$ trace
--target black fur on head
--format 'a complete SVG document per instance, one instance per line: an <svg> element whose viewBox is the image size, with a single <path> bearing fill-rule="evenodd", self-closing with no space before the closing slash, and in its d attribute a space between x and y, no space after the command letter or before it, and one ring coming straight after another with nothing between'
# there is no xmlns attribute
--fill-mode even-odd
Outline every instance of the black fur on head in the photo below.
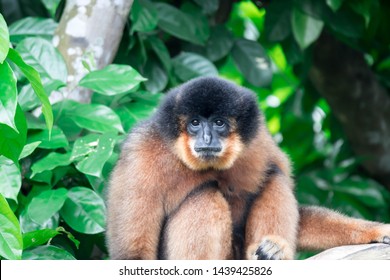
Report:
<svg viewBox="0 0 390 280"><path fill-rule="evenodd" d="M200 116L207 118L212 115L227 118L234 118L237 123L237 130L243 142L245 143L251 140L255 135L259 128L260 120L259 116L260 114L255 96L253 92L245 88L223 79L214 77L201 77L189 81L169 91L157 112L156 116L157 125L161 134L168 139L176 139L182 131L180 131L179 118L181 116L195 117Z"/></svg>

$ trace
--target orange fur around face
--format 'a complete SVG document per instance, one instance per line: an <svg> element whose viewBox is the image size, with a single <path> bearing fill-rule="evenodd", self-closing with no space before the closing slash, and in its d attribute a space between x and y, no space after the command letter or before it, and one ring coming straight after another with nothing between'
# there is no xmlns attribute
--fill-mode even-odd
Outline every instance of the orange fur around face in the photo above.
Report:
<svg viewBox="0 0 390 280"><path fill-rule="evenodd" d="M209 169L222 170L229 169L233 164L242 151L244 146L240 138L236 133L232 133L229 137L223 140L222 145L222 150L217 157L211 160L209 159L206 160L199 156L197 154L194 150L194 141L191 136L187 132L183 132L176 141L174 145L174 149L176 154L182 161L188 167L193 170L205 170Z"/></svg>

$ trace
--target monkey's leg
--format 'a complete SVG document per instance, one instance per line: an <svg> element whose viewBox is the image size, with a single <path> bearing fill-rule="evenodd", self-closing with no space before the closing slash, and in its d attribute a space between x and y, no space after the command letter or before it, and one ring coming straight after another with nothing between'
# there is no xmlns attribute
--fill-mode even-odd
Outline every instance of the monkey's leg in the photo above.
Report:
<svg viewBox="0 0 390 280"><path fill-rule="evenodd" d="M228 204L220 192L214 189L206 189L187 198L175 213L168 219L164 233L163 244L164 257L168 259L226 259L230 257L231 253L232 224L231 220L231 216Z"/></svg>
<svg viewBox="0 0 390 280"><path fill-rule="evenodd" d="M312 207L299 207L300 217L298 239L298 249L315 250L320 250L343 245L363 244L375 242L381 242L390 244L390 225L376 222L366 221L361 219L351 218L325 208L310 206Z"/></svg>
<svg viewBox="0 0 390 280"><path fill-rule="evenodd" d="M259 196L254 202L250 210L247 221L245 239L245 257L248 259L293 259L295 251L298 223L299 219L297 203L292 190L292 180L280 172L272 177L264 188Z"/></svg>

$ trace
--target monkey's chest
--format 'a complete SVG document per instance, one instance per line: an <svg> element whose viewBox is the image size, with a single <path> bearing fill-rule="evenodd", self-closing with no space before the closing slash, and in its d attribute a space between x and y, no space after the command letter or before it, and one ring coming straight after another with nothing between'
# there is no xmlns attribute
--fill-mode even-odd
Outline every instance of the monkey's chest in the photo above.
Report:
<svg viewBox="0 0 390 280"><path fill-rule="evenodd" d="M233 225L235 227L241 227L245 225L248 216L252 205L254 201L259 195L259 191L257 187L249 188L251 191L241 188L234 186L231 182L224 180L220 180L218 183L218 187L223 194L225 198L229 205L231 213Z"/></svg>

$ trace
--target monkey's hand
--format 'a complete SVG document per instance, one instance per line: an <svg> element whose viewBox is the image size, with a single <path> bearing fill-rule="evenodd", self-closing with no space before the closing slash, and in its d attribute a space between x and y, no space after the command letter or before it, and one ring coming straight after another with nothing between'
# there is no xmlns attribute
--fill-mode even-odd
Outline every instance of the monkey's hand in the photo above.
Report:
<svg viewBox="0 0 390 280"><path fill-rule="evenodd" d="M293 259L294 253L294 249L289 245L287 240L282 237L274 235L268 235L263 238L260 244L254 244L248 247L247 253L248 259L261 260L284 260Z"/></svg>

